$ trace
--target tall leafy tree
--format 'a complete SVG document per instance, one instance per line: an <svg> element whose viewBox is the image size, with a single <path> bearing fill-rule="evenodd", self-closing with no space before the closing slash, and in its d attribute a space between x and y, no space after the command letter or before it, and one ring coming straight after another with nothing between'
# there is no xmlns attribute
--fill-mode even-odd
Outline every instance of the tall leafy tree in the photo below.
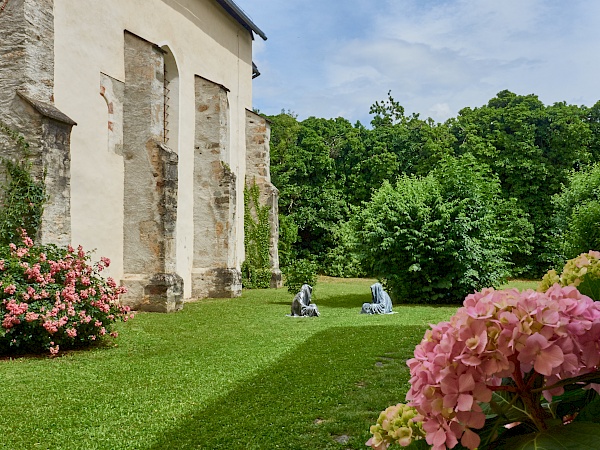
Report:
<svg viewBox="0 0 600 450"><path fill-rule="evenodd" d="M600 162L578 172L574 172L559 194L555 195L552 200L556 208L554 219L556 230L554 245L556 252L556 265L561 266L564 262L590 250L600 250Z"/></svg>
<svg viewBox="0 0 600 450"><path fill-rule="evenodd" d="M469 153L490 167L500 180L504 197L517 199L522 209L529 215L535 234L533 258L526 255L515 255L515 261L529 275L538 275L545 271L549 263L546 252L551 231L549 219L554 212L549 198L558 192L566 181L571 170L576 169L590 160L589 142L591 130L585 120L585 110L565 103L558 103L547 107L534 95L521 96L508 91L502 91L484 107L462 109L457 118L447 122L456 139L456 153L461 154Z"/></svg>
<svg viewBox="0 0 600 450"><path fill-rule="evenodd" d="M344 182L337 173L334 158L346 144L343 130L350 125L342 119L331 120L311 118L298 122L294 116L288 113L283 113L277 116L268 117L272 121L271 154L271 171L272 181L280 190L280 212L293 222L298 231L298 239L295 244L298 257L314 259L321 261L328 249L332 246L334 227L347 217L347 208L342 187Z"/></svg>
<svg viewBox="0 0 600 450"><path fill-rule="evenodd" d="M549 250L559 231L550 219L554 215L556 206L550 200L568 180L571 172L580 170L590 163L600 160L600 102L590 108L571 105L561 102L546 107L536 95L518 95L506 90L499 93L484 106L462 109L457 117L442 123L421 119L418 114L406 115L403 107L389 93L386 99L374 103L369 111L373 114L370 129L359 123L352 125L345 119L321 119L312 117L301 122L290 112L269 117L272 123L271 166L273 182L280 190L281 229L286 258L309 257L318 261L323 269L336 264L336 275L344 272L344 256L352 246L347 220L352 216L351 211L362 209L387 180L393 186L402 175L425 177L447 162L450 157L472 156L479 166L489 168L485 176L500 182L499 214L515 222L533 238L532 246L517 238L503 241L507 247L513 276L517 267L521 273L536 276L544 272L557 255Z"/></svg>
<svg viewBox="0 0 600 450"><path fill-rule="evenodd" d="M586 121L590 129L590 142L589 146L592 159L595 162L600 162L600 100L595 105L588 109L587 110L585 115Z"/></svg>
<svg viewBox="0 0 600 450"><path fill-rule="evenodd" d="M347 179L346 188L349 195L348 201L355 206L369 200L373 193L386 181L394 182L400 174L427 175L444 156L453 154L455 137L444 124L438 124L431 119L423 120L416 114L406 116L404 108L388 93L387 99L375 102L369 110L374 116L371 122L372 127L369 131L359 124L355 125L362 138L362 144L351 148L355 153L346 156L344 170Z"/></svg>

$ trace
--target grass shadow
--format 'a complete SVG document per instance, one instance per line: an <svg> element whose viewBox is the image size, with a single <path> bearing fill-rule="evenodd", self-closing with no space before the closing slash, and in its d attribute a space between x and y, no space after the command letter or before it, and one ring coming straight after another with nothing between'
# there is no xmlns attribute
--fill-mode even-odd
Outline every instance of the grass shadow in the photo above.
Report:
<svg viewBox="0 0 600 450"><path fill-rule="evenodd" d="M323 297L322 299L316 299L315 302L319 307L323 306L329 308L356 308L360 312L363 303L372 301L370 292L365 294L349 294Z"/></svg>
<svg viewBox="0 0 600 450"><path fill-rule="evenodd" d="M319 308L323 307L330 308L356 308L360 312L363 303L371 301L371 295L351 294L345 294L347 295L333 296L328 296L320 298L313 298L312 302L316 304ZM274 305L286 305L291 307L293 298L289 302L279 301L273 301L267 302L267 304Z"/></svg>
<svg viewBox="0 0 600 450"><path fill-rule="evenodd" d="M409 375L405 362L412 354L415 344L421 340L425 328L421 326L384 325L363 327L336 327L314 335L266 370L241 383L226 395L197 411L193 411L178 421L177 426L164 433L152 446L151 450L180 449L353 449L364 448L364 442L370 437L369 426L375 422L381 410L402 400L407 389ZM379 351L374 355L373 348Z"/></svg>

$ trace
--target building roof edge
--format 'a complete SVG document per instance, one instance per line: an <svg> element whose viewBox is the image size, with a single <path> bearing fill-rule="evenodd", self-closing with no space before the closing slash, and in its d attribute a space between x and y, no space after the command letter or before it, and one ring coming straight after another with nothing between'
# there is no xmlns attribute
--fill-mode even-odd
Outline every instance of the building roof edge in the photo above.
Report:
<svg viewBox="0 0 600 450"><path fill-rule="evenodd" d="M267 40L267 37L263 31L248 17L244 11L231 0L216 0L223 8L245 28L261 37L263 40Z"/></svg>

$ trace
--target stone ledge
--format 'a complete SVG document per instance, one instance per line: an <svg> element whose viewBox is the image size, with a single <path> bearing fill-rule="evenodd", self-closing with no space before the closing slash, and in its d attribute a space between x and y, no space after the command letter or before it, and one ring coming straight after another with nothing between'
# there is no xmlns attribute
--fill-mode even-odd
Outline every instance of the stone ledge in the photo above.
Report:
<svg viewBox="0 0 600 450"><path fill-rule="evenodd" d="M18 96L24 100L30 105L39 113L43 116L72 126L76 125L78 124L52 104L36 99L27 94L24 90L19 89L17 92Z"/></svg>

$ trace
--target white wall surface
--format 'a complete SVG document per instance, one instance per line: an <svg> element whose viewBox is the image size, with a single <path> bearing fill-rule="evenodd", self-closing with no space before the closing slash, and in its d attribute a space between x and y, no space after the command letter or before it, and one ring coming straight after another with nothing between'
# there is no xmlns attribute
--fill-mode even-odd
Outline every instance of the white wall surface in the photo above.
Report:
<svg viewBox="0 0 600 450"><path fill-rule="evenodd" d="M178 139L179 173L177 242L177 273L184 278L186 298L190 295L193 235L192 210L192 193L195 107L194 102L194 75L199 75L229 89L231 147L229 165L237 176L237 238L236 243L237 267L243 258L243 189L245 166L245 109L252 108L252 42L250 33L231 17L214 0L55 0L55 105L76 122L71 139L71 192L72 241L88 250L96 249L95 259L105 255L113 261L108 275L118 279L123 275L123 157L108 150L107 105L100 93L100 74L104 73L125 83L124 74L124 30L129 31L159 46L167 45L176 59L179 72L179 135Z"/></svg>

